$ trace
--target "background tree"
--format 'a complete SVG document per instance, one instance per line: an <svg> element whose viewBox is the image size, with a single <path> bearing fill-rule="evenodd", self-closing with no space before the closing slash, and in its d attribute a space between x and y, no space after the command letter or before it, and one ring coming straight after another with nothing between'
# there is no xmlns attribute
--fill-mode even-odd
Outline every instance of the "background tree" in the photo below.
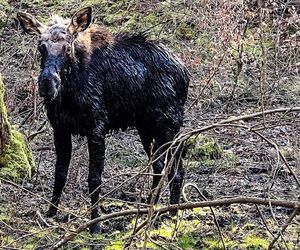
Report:
<svg viewBox="0 0 300 250"><path fill-rule="evenodd" d="M34 163L32 158L32 154L23 135L14 128L8 121L7 112L4 101L4 85L2 80L0 76L0 176L6 178L11 179L15 181L19 181L26 177L30 178L34 169Z"/></svg>

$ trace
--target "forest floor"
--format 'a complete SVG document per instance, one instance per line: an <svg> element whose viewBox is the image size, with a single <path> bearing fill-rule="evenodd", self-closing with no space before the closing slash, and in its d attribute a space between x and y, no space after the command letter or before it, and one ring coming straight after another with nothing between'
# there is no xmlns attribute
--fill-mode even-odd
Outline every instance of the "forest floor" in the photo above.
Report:
<svg viewBox="0 0 300 250"><path fill-rule="evenodd" d="M0 71L6 87L6 101L11 121L26 135L35 158L36 172L32 179L16 184L6 179L0 178L0 249L46 249L60 239L68 231L73 230L89 219L89 199L87 183L88 162L87 143L86 138L73 136L73 152L68 179L61 201L59 213L53 220L45 217L53 189L55 155L51 127L46 117L42 101L37 95L36 84L39 68L35 37L24 34L14 18L17 11L26 11L37 16L42 21L46 21L54 13L68 17L82 6L93 6L94 22L105 25L113 32L152 30L149 36L168 46L188 67L192 75L182 132L189 132L230 118L273 109L300 107L299 44L299 6L285 4L259 7L254 4L231 3L227 1L172 1L105 1L48 1L30 0L5 2L0 0L0 13L3 17L0 23ZM227 123L204 132L190 141L190 148L184 163L186 170L185 183L194 183L208 200L241 196L278 199L289 201L300 201L300 190L295 179L300 179L300 111L273 113ZM268 249L269 244L286 223L293 210L280 207L243 204L212 208L200 208L178 212L178 217L169 215L160 216L149 230L150 241L146 245L147 249L224 249L221 239L221 233L227 249ZM150 176L138 175L149 163L143 150L136 129L108 134L106 141L106 160L101 193L105 197L99 206L103 214L136 208L141 193L146 197L151 181ZM102 233L94 236L84 231L65 245L64 249L122 249L132 234L135 222L135 215L102 222ZM298 214L286 229L275 245L274 249L300 249L300 219ZM135 234L128 249L142 249L144 240L144 234ZM165 185L158 206L168 205L168 189ZM187 197L192 201L202 200L195 190L187 190ZM279 150L286 162L279 157Z"/></svg>

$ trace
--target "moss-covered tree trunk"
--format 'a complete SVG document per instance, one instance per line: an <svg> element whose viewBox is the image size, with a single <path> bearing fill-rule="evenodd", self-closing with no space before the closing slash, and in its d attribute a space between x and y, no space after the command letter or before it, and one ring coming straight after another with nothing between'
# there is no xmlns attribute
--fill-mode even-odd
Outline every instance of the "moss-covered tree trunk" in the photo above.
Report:
<svg viewBox="0 0 300 250"><path fill-rule="evenodd" d="M14 128L10 124L8 120L7 112L4 101L4 85L0 74L0 175L1 177L10 179L14 181L20 181L25 178L30 178L34 169L34 164L31 151L30 150L23 135Z"/></svg>
<svg viewBox="0 0 300 250"><path fill-rule="evenodd" d="M0 76L0 156L4 151L5 145L9 142L11 131L10 133L10 128L7 117L7 113L4 102L4 86Z"/></svg>
<svg viewBox="0 0 300 250"><path fill-rule="evenodd" d="M3 153L5 145L7 144L10 138L10 127L9 129L6 113L5 106L3 102L3 98L4 92L3 85L0 78L0 155Z"/></svg>

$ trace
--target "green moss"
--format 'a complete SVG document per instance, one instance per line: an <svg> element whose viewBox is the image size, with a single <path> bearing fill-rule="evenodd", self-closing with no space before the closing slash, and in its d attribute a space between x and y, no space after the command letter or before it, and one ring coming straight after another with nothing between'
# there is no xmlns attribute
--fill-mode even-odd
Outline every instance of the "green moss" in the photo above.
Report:
<svg viewBox="0 0 300 250"><path fill-rule="evenodd" d="M28 6L29 7L36 7L34 8L41 7L58 7L64 5L64 4L74 2L75 4L75 1L59 0L48 1L40 0L26 0L22 2L24 3L23 4Z"/></svg>
<svg viewBox="0 0 300 250"><path fill-rule="evenodd" d="M7 18L7 12L9 8L9 5L6 0L0 0L0 29L5 26L5 25Z"/></svg>
<svg viewBox="0 0 300 250"><path fill-rule="evenodd" d="M250 235L245 238L245 243L241 245L245 249L257 250L258 249L268 249L269 243L267 240L255 235Z"/></svg>
<svg viewBox="0 0 300 250"><path fill-rule="evenodd" d="M199 136L193 136L187 140L186 145L188 150L187 157L190 161L202 162L207 165L210 165L214 163L214 160L216 160L220 158L222 153L222 149L220 145L212 138L206 137L202 135L197 135Z"/></svg>
<svg viewBox="0 0 300 250"><path fill-rule="evenodd" d="M218 239L212 237L208 237L204 239L203 238L203 242L205 247L204 249L217 250L225 249L223 247L222 241L218 238ZM236 248L239 247L239 243L235 241L231 240L227 238L224 238L224 241L226 249L244 249L242 248Z"/></svg>
<svg viewBox="0 0 300 250"><path fill-rule="evenodd" d="M195 215L200 216L205 216L209 213L211 213L211 212L210 208L206 207L200 207L198 208L194 208L193 211Z"/></svg>
<svg viewBox="0 0 300 250"><path fill-rule="evenodd" d="M173 235L174 231L174 229L175 229L173 224L165 223L163 223L161 227L160 227L156 230L157 229L152 230L150 234L152 236L157 236L161 237L165 239L171 239Z"/></svg>
<svg viewBox="0 0 300 250"><path fill-rule="evenodd" d="M126 156L122 156L116 155L116 157L112 158L113 163L119 166L135 167L140 163L140 159L136 158L137 157Z"/></svg>
<svg viewBox="0 0 300 250"><path fill-rule="evenodd" d="M21 181L24 178L30 178L34 169L34 163L31 150L30 150L24 137L24 136L13 127L9 125L6 108L4 101L4 84L0 78L0 113L2 114L4 126L8 129L9 137L9 142L4 148L3 152L0 156L0 176L4 178L10 179L17 182Z"/></svg>
<svg viewBox="0 0 300 250"><path fill-rule="evenodd" d="M134 15L129 16L127 21L125 22L123 30L126 31L136 30L138 27L138 22L139 24L138 17L136 14L132 14Z"/></svg>
<svg viewBox="0 0 300 250"><path fill-rule="evenodd" d="M292 24L291 23L288 27L288 34L291 35L292 35L296 34L299 30L299 29L296 25Z"/></svg>
<svg viewBox="0 0 300 250"><path fill-rule="evenodd" d="M124 243L123 243L120 241L112 243L104 248L106 250L122 250L123 248Z"/></svg>
<svg viewBox="0 0 300 250"><path fill-rule="evenodd" d="M0 110L1 118L2 118L4 123L7 124L8 124L7 113L6 107L4 101L4 85L2 81L1 76L0 77Z"/></svg>
<svg viewBox="0 0 300 250"><path fill-rule="evenodd" d="M193 27L189 25L185 24L181 25L180 25L176 31L176 34L179 39L183 39L188 40L194 39L198 36L197 35Z"/></svg>
<svg viewBox="0 0 300 250"><path fill-rule="evenodd" d="M221 241L217 239L213 238L206 238L208 239L204 239L204 244L205 242L206 249L218 250L221 249L219 250L223 249L223 246Z"/></svg>
<svg viewBox="0 0 300 250"><path fill-rule="evenodd" d="M4 236L1 243L4 245L9 244L14 241L14 238L12 236L8 235L7 235L5 236Z"/></svg>
<svg viewBox="0 0 300 250"><path fill-rule="evenodd" d="M268 51L268 49L272 49L274 46L274 42L268 37L266 37L262 40L255 35L256 31L250 28L248 28L245 37L240 42L243 46L243 52L248 58L258 62L260 62L264 59L262 57L263 53L262 48L262 44ZM240 57L239 56L238 43L235 41L232 43L230 53L236 58ZM264 33L266 34L271 31L270 30L270 26L266 25L264 28Z"/></svg>
<svg viewBox="0 0 300 250"><path fill-rule="evenodd" d="M129 12L125 10L126 11L120 10L122 11L117 11L116 13L112 14L108 14L103 17L103 23L108 26L110 26L115 25L115 26L124 24L125 22L131 18L131 16Z"/></svg>
<svg viewBox="0 0 300 250"><path fill-rule="evenodd" d="M194 236L187 234L185 234L179 237L178 238L177 244L181 249L186 250L195 249L195 247L197 240Z"/></svg>
<svg viewBox="0 0 300 250"><path fill-rule="evenodd" d="M11 133L11 137L8 145L4 149L3 153L0 157L0 163L1 167L0 172L0 176L18 182L24 178L30 178L34 169L34 165L33 161L32 154L22 134L14 129L12 129Z"/></svg>
<svg viewBox="0 0 300 250"><path fill-rule="evenodd" d="M9 217L8 212L6 208L2 207L0 207L0 221L7 222L9 220L10 216Z"/></svg>
<svg viewBox="0 0 300 250"><path fill-rule="evenodd" d="M153 26L157 24L157 19L158 19L156 14L152 12L153 13L150 13L143 18L142 22L147 23L145 24L151 25Z"/></svg>

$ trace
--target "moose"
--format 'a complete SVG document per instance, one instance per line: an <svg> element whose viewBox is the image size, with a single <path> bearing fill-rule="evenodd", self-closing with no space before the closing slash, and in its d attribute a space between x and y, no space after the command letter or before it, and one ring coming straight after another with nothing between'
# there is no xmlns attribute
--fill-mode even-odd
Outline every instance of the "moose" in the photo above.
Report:
<svg viewBox="0 0 300 250"><path fill-rule="evenodd" d="M92 11L91 6L80 10L73 15L71 19L66 19L56 16L46 25L40 22L33 16L24 12L19 12L16 17L24 31L38 36L38 47L41 57L38 81L39 95L43 98L48 118L53 129L56 158L54 188L50 206L46 216L54 216L57 212L58 204L66 181L72 150L71 136L77 134L88 137L89 167L88 184L92 207L91 214L92 219L98 217L97 203L99 199L101 175L104 168L105 150L105 135L113 131L136 127L144 149L149 158L154 151L156 156L153 162L153 170L154 174L151 194L156 189L161 178L160 174L170 159L165 155L166 145L173 140L183 123L184 105L186 101L190 76L189 72L180 60L157 41L149 39L145 32L112 34L104 27L91 23L92 17ZM173 163L168 177L170 184L170 204L178 204L184 175L184 171L180 154L174 154L176 159ZM91 233L98 233L101 228L97 223L89 229Z"/></svg>

